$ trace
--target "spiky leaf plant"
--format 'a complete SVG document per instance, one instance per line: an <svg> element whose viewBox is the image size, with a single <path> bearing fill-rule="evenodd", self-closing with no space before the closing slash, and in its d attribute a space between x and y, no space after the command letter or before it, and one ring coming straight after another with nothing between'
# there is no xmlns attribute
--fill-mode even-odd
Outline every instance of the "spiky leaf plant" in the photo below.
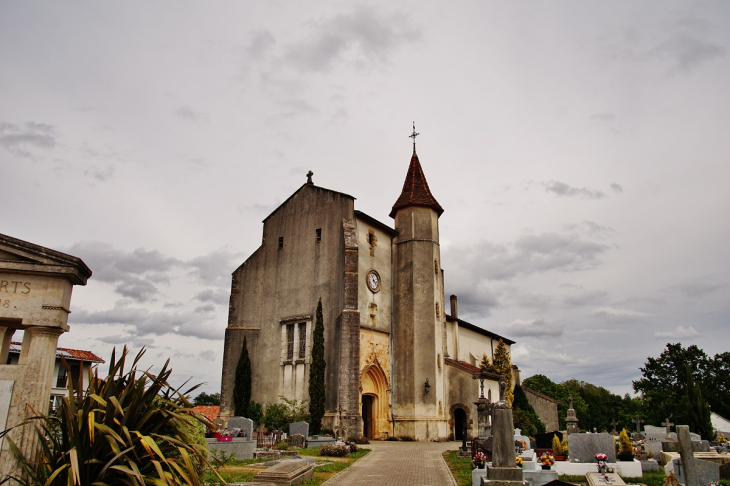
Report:
<svg viewBox="0 0 730 486"><path fill-rule="evenodd" d="M39 415L31 419L40 438L36 457L23 457L15 444L10 444L23 471L14 478L23 485L65 486L148 485L203 485L200 475L207 462L207 451L204 445L194 443L189 424L192 420L207 423L205 418L192 412L192 406L186 397L196 386L185 392L173 388L167 383L171 373L168 360L157 375L136 368L145 350L140 351L134 359L129 371L124 371L129 352L125 347L117 360L115 350L112 354L107 378L99 379L98 374L89 372L89 387L86 393L69 386L69 393L54 416Z"/></svg>

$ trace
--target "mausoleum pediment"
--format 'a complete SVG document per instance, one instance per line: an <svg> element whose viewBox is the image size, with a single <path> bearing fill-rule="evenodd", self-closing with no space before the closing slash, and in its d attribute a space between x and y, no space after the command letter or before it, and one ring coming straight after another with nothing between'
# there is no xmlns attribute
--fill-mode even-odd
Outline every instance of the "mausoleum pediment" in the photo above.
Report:
<svg viewBox="0 0 730 486"><path fill-rule="evenodd" d="M33 274L62 276L70 280L74 285L85 285L92 272L81 259L61 252L5 235L0 234L0 267L3 271L21 274Z"/></svg>

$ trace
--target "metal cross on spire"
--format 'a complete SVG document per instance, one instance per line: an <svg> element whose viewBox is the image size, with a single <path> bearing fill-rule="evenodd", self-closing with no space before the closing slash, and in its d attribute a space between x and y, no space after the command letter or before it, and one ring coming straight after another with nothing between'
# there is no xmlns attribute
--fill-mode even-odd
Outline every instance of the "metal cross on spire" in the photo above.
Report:
<svg viewBox="0 0 730 486"><path fill-rule="evenodd" d="M413 122L413 131L411 135L408 137L413 139L413 149L414 155L416 152L416 137L421 134L415 131L415 122Z"/></svg>

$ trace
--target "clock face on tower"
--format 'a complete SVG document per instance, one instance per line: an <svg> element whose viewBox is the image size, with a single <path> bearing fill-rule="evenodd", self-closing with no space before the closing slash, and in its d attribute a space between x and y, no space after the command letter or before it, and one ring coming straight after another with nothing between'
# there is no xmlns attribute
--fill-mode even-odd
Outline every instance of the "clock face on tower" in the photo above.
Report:
<svg viewBox="0 0 730 486"><path fill-rule="evenodd" d="M374 293L380 291L380 275L374 270L372 270L367 273L366 278L366 282L369 289Z"/></svg>

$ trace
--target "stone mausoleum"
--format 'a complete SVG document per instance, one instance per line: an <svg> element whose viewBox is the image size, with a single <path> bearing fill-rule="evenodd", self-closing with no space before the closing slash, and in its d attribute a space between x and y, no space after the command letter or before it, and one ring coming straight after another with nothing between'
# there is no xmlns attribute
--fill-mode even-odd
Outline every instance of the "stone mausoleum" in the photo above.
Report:
<svg viewBox="0 0 730 486"><path fill-rule="evenodd" d="M500 338L509 347L515 342L458 318L457 296L450 297L447 311L439 239L439 219L444 211L430 190L414 145L412 155L401 194L395 200L388 224L355 209L353 196L314 185L311 171L306 182L264 220L262 244L233 274L223 360L221 418L229 419L234 413L233 392L235 370L245 337L252 365L252 400L263 404L279 402L279 397L307 399L313 327L318 300L322 300L325 334L326 386L326 413L323 426L334 429L340 415L348 434L377 438L406 435L422 441L450 437L460 439L466 425L469 435L477 435L476 401L480 384L472 378L484 353L491 358ZM487 392L497 398L499 389L496 375L486 383Z"/></svg>
<svg viewBox="0 0 730 486"><path fill-rule="evenodd" d="M7 437L11 439L27 457L36 452L37 436L32 430L33 425L18 426L26 419L49 410L51 391L55 379L54 370L59 335L69 330L68 320L72 290L75 285L85 285L92 272L81 259L31 243L0 234L0 430L13 428L4 439L0 439L0 478L4 478L18 466L9 449ZM23 331L23 339L18 358L9 360L12 338L17 331Z"/></svg>

